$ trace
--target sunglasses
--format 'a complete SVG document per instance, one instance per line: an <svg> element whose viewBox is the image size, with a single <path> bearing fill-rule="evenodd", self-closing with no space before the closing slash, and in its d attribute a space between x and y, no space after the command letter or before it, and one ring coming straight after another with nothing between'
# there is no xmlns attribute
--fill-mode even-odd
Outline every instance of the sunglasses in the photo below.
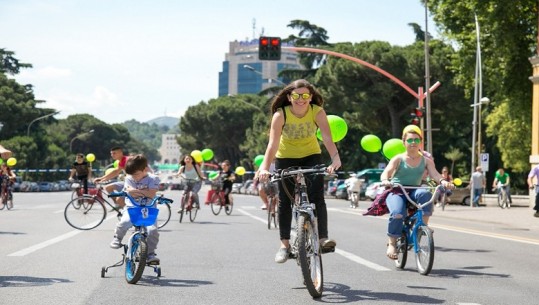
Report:
<svg viewBox="0 0 539 305"><path fill-rule="evenodd" d="M307 93L299 94L294 92L290 94L290 96L293 101L297 100L301 97L304 101L305 100L309 99L312 95L313 94Z"/></svg>
<svg viewBox="0 0 539 305"><path fill-rule="evenodd" d="M421 139L419 138L409 138L411 139L407 139L406 141L408 144L412 144L413 143L417 144L421 143Z"/></svg>

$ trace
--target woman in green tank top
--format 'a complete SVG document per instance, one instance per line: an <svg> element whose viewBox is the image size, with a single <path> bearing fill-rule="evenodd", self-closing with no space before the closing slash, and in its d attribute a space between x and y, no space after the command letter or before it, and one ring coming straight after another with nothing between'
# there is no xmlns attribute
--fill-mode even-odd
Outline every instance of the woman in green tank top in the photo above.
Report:
<svg viewBox="0 0 539 305"><path fill-rule="evenodd" d="M410 125L404 128L402 138L406 150L404 153L394 156L389 162L381 176L382 184L387 187L391 187L393 183L399 183L405 186L420 186L425 170L432 179L444 185L448 189L452 189L453 185L450 181L446 181L436 169L434 162L431 158L427 158L421 153L420 148L422 140L422 133L420 128L414 125ZM395 192L389 194L386 199L386 202L389 212L388 234L389 238L387 252L387 256L391 259L397 259L396 241L401 235L403 224L403 219L407 212L407 200L404 194ZM407 192L411 199L420 204L429 201L432 195L427 189L412 189ZM424 222L428 225L428 220L432 213L432 203L424 208Z"/></svg>

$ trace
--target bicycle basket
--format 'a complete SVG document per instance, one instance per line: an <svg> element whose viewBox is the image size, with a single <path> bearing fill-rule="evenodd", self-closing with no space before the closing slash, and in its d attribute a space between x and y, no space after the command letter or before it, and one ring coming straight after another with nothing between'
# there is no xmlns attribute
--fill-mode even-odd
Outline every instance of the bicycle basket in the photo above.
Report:
<svg viewBox="0 0 539 305"><path fill-rule="evenodd" d="M219 191L222 190L223 184L222 182L214 181L216 182L212 182L211 189L215 191Z"/></svg>
<svg viewBox="0 0 539 305"><path fill-rule="evenodd" d="M159 210L158 208L146 207L131 207L127 209L131 221L133 225L138 226L150 226L155 224L158 216Z"/></svg>

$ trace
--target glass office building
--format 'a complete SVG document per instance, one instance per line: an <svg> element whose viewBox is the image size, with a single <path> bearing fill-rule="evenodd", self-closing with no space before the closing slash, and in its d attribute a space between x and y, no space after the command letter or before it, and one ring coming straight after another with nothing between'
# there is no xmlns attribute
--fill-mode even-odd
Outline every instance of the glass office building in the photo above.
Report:
<svg viewBox="0 0 539 305"><path fill-rule="evenodd" d="M281 60L277 61L262 61L258 60L258 39L254 39L249 41L234 41L229 43L229 52L225 54L222 70L219 74L219 87L218 92L220 96L253 93L251 94L256 94L263 90L273 86L280 86L284 83L288 84L291 80L279 78L278 74L281 70L288 69L297 69L301 68L297 52L291 51L284 48L282 50ZM283 43L283 47L288 46Z"/></svg>

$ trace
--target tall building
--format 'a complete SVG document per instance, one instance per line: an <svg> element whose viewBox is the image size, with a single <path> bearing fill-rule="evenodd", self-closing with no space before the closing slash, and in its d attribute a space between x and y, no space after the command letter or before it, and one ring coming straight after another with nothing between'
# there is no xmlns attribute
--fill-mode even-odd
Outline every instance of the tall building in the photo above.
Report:
<svg viewBox="0 0 539 305"><path fill-rule="evenodd" d="M160 149L159 147L159 152L161 156L160 164L166 164L177 165L180 160L180 147L177 141L178 134L162 134L162 143Z"/></svg>
<svg viewBox="0 0 539 305"><path fill-rule="evenodd" d="M222 72L219 72L219 96L251 93L256 94L263 90L276 85L280 85L292 81L278 77L278 73L285 69L298 69L302 67L299 62L298 53L290 50L282 49L281 61L262 61L258 60L258 39L254 39L250 41L234 41L229 43L229 52L225 54L225 60L223 63ZM282 46L288 46L284 42Z"/></svg>

